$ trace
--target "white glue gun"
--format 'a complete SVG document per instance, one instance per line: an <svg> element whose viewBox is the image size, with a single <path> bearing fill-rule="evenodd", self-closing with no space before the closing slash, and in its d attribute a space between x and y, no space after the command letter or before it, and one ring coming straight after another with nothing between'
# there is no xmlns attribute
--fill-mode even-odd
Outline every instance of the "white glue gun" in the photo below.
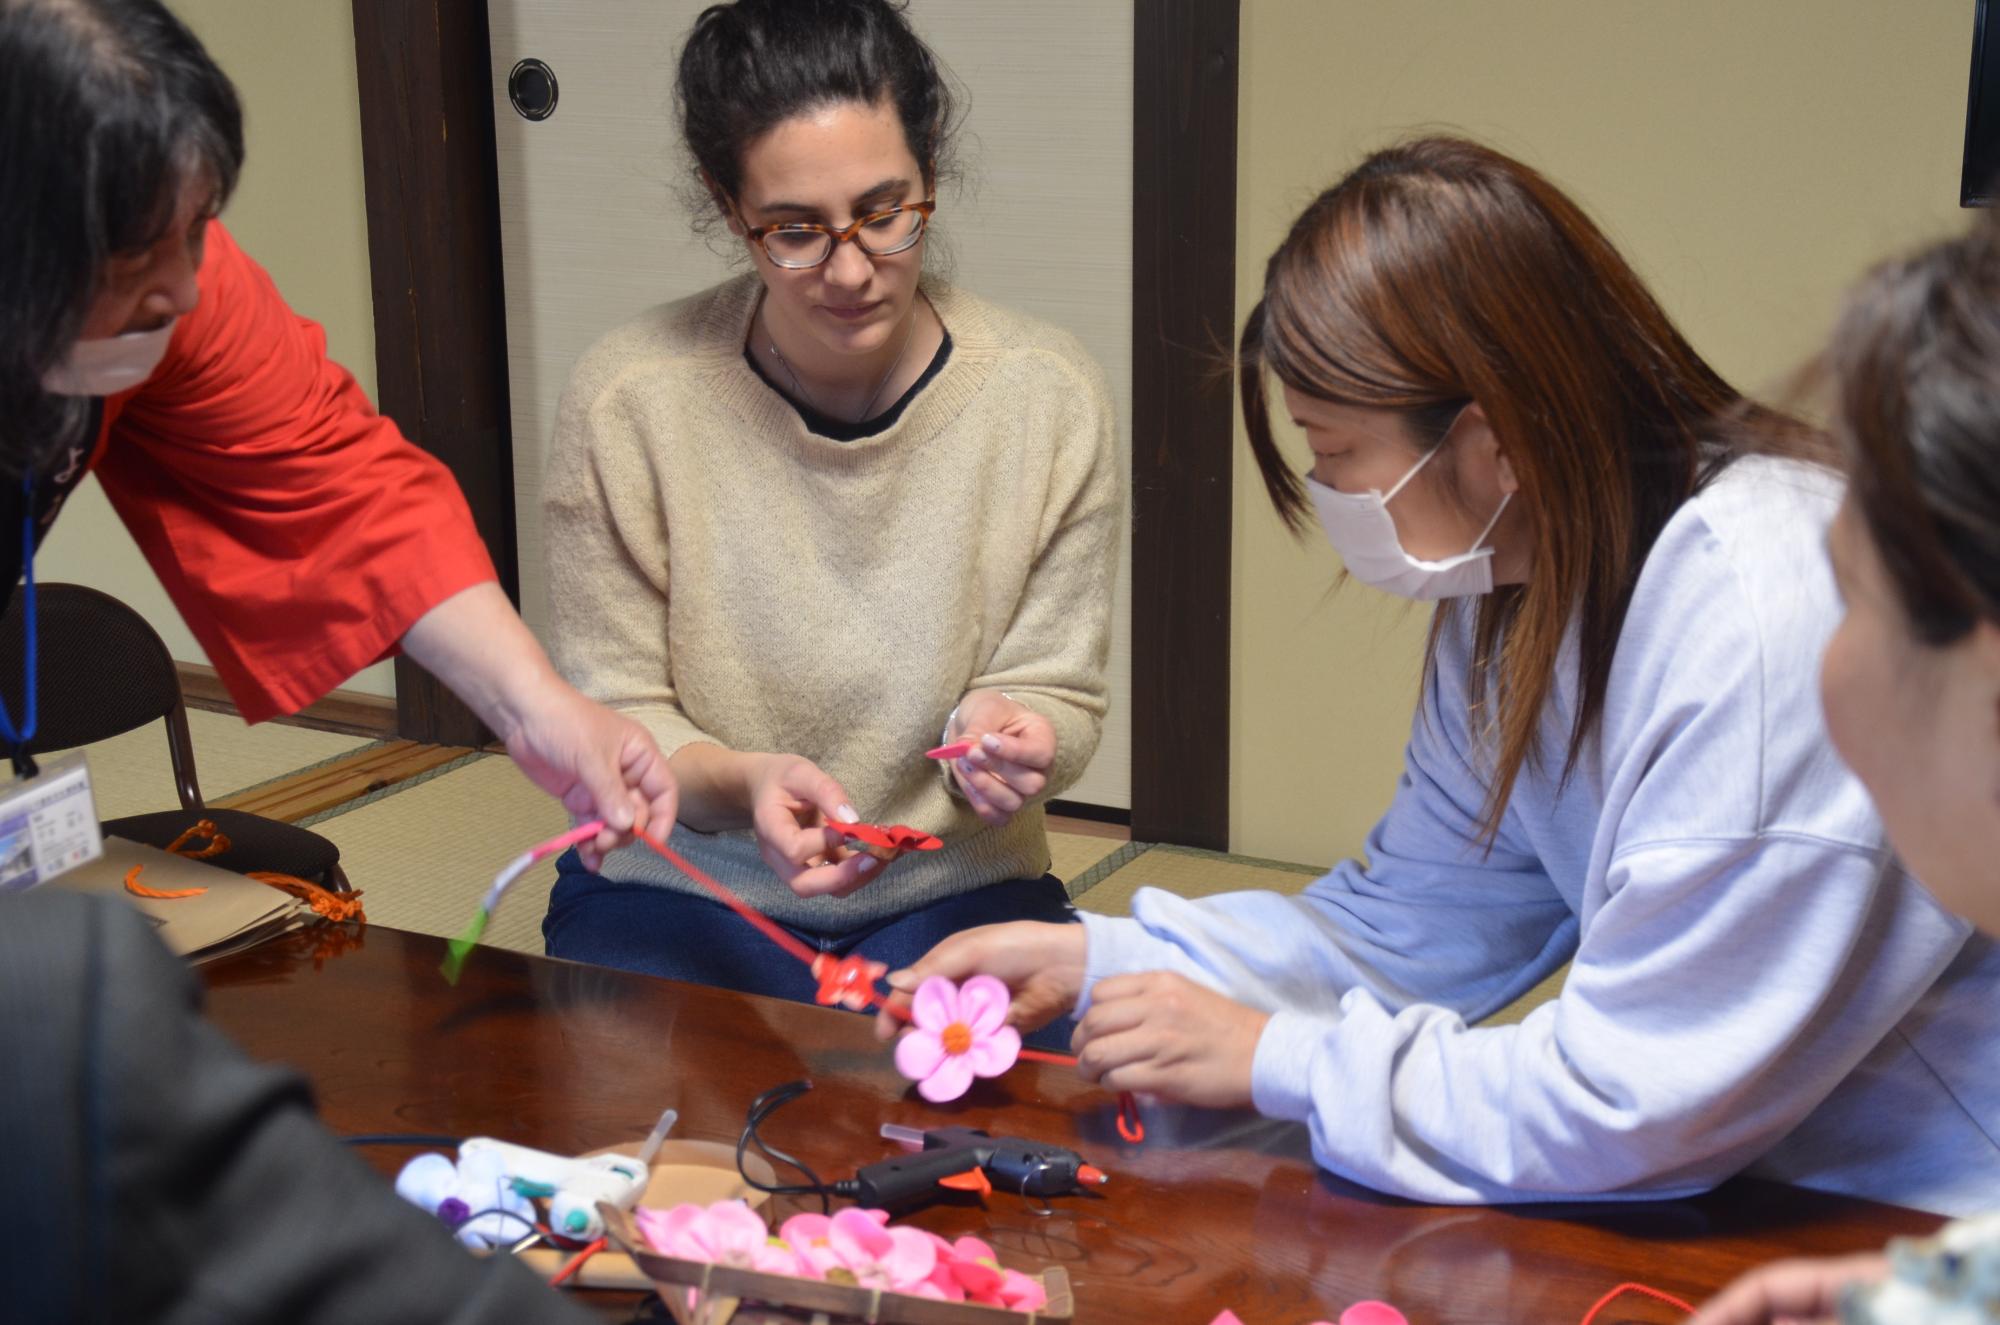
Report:
<svg viewBox="0 0 2000 1325"><path fill-rule="evenodd" d="M606 1231L596 1208L600 1202L628 1211L635 1207L646 1190L651 1162L676 1119L676 1111L668 1109L636 1157L617 1154L567 1157L485 1137L469 1138L460 1145L460 1161L483 1152L498 1158L516 1191L526 1196L549 1200L549 1228L564 1237L585 1242L600 1237Z"/></svg>

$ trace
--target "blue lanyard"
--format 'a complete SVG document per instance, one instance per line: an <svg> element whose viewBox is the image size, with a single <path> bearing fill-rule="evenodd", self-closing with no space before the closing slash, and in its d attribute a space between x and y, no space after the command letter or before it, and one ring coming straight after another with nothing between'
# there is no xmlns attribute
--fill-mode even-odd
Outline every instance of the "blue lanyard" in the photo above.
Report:
<svg viewBox="0 0 2000 1325"><path fill-rule="evenodd" d="M0 698L0 736L12 745L17 769L32 765L23 754L24 747L35 735L38 723L37 679L38 667L37 602L33 568L35 515L34 510L34 479L31 474L23 479L22 561L25 575L25 638L24 661L25 697L23 725L17 728L4 700Z"/></svg>

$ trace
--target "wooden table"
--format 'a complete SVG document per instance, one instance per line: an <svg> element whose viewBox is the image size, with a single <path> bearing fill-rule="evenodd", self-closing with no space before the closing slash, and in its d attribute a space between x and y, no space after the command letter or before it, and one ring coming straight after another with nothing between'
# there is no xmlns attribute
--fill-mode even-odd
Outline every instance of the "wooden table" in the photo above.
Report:
<svg viewBox="0 0 2000 1325"><path fill-rule="evenodd" d="M1205 1323L1229 1306L1249 1325L1305 1325L1364 1297L1392 1301L1417 1325L1574 1325L1600 1293L1629 1278L1695 1300L1771 1257L1875 1248L1891 1235L1931 1231L1936 1217L1741 1179L1695 1201L1500 1209L1423 1207L1375 1195L1316 1170L1300 1128L1243 1116L1149 1109L1147 1145L1132 1149L1115 1137L1115 1102L1064 1068L1025 1063L946 1109L927 1105L909 1090L863 1017L482 948L455 989L441 978L442 940L371 926L343 952L307 932L206 967L212 1017L255 1056L291 1063L314 1081L327 1125L337 1133L422 1132L493 1135L568 1154L642 1137L663 1107L680 1109L679 1137L735 1142L749 1100L770 1086L809 1076L818 1089L782 1110L764 1130L768 1141L839 1177L890 1152L878 1125L960 1123L1073 1146L1113 1175L1101 1198L1059 1198L1054 1215L1039 1218L1024 1200L998 1192L979 1206L935 1207L912 1219L940 1233L982 1236L1013 1266L1065 1265L1075 1287L1078 1322ZM1627 1296L1600 1323L1677 1321L1673 1308ZM389 1173L409 1152L379 1152L370 1158ZM603 1308L630 1315L630 1297L602 1299Z"/></svg>

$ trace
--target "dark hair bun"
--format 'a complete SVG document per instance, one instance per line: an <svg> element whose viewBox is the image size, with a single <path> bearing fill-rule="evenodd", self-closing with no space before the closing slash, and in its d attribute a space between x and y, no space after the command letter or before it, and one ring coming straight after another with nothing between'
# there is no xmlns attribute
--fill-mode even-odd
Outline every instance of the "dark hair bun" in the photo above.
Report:
<svg viewBox="0 0 2000 1325"><path fill-rule="evenodd" d="M745 148L787 118L830 104L853 101L871 105L886 100L894 107L910 150L934 186L954 128L954 100L935 56L910 27L902 6L886 0L739 0L710 7L699 16L682 50L675 92L684 138L707 183L731 199L739 192Z"/></svg>

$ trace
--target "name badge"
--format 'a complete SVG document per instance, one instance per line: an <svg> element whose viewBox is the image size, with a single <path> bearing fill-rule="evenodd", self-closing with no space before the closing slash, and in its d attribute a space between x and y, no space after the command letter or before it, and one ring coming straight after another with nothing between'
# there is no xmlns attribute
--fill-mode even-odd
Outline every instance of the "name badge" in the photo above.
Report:
<svg viewBox="0 0 2000 1325"><path fill-rule="evenodd" d="M76 753L42 764L36 776L0 786L0 893L26 890L104 855L102 837L87 767L82 753Z"/></svg>

